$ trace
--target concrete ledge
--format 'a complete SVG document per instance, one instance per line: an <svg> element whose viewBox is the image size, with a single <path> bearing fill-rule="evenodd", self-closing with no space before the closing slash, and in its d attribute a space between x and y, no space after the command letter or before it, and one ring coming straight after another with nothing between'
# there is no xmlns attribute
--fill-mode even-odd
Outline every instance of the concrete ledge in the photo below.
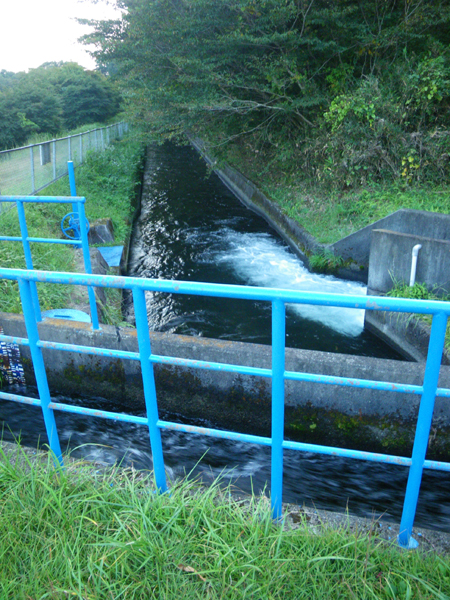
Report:
<svg viewBox="0 0 450 600"><path fill-rule="evenodd" d="M359 264L368 266L369 261L371 238L372 230L377 229L387 230L430 238L444 240L450 240L450 215L409 209L401 209L340 240L332 245L334 251L345 259L350 258Z"/></svg>
<svg viewBox="0 0 450 600"><path fill-rule="evenodd" d="M286 411L285 432L290 439L368 449L409 453L420 400L419 396L331 385L288 381L286 385L285 407ZM155 375L160 410L180 414L191 419L206 419L222 428L270 436L270 379L200 369L155 365ZM46 349L44 353L50 387L56 392L69 395L98 396L113 400L127 410L143 410L144 403L139 361L102 357ZM421 385L425 366L404 362L292 349L286 349L286 370ZM154 354L267 368L271 366L271 348L260 345L155 333L150 333ZM49 319L38 325L42 340L138 352L137 338L135 329L103 326L100 332L94 332L88 324ZM450 403L446 399L436 398L433 450L436 456L450 455ZM26 337L23 317L0 312L0 323L6 335ZM22 346L21 351L27 384L35 383L28 347ZM450 367L442 367L439 386L450 388Z"/></svg>

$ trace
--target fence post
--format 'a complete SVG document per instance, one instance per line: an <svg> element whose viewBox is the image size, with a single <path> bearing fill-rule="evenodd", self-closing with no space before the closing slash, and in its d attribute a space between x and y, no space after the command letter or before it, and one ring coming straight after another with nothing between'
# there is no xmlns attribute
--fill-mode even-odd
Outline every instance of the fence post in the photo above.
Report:
<svg viewBox="0 0 450 600"><path fill-rule="evenodd" d="M53 174L53 179L55 182L56 178L56 141L53 141L52 144L53 154L52 158Z"/></svg>
<svg viewBox="0 0 450 600"><path fill-rule="evenodd" d="M79 163L81 164L83 161L83 145L82 140L83 136L84 135L80 134L80 156Z"/></svg>
<svg viewBox="0 0 450 600"><path fill-rule="evenodd" d="M414 548L418 546L418 542L411 536L419 494L424 464L428 443L434 408L435 399L439 376L446 331L447 317L443 312L436 314L433 318L423 385L423 389L418 416L412 456L412 463L410 467L398 539L399 545L405 548Z"/></svg>
<svg viewBox="0 0 450 600"><path fill-rule="evenodd" d="M30 168L31 180L32 194L34 194L36 188L35 187L35 178L34 163L34 159L33 146L30 146Z"/></svg>
<svg viewBox="0 0 450 600"><path fill-rule="evenodd" d="M82 249L85 268L85 272L92 275L92 268L91 264L86 220L84 206L83 202L79 201L77 203L77 211L79 219L80 232L82 244ZM96 300L94 287L87 285L93 330L100 330Z"/></svg>
<svg viewBox="0 0 450 600"><path fill-rule="evenodd" d="M53 411L49 406L51 400L43 357L42 350L38 345L39 341L39 335L37 323L34 317L32 297L32 288L29 282L19 278L18 282L24 317L32 360L40 399L43 416L50 448L59 465L63 467L62 454Z"/></svg>
<svg viewBox="0 0 450 600"><path fill-rule="evenodd" d="M285 304L279 299L272 301L272 428L271 451L271 502L273 518L277 520L281 518L282 512L283 459L283 450L282 446L284 437L284 383L285 361Z"/></svg>
<svg viewBox="0 0 450 600"><path fill-rule="evenodd" d="M157 488L162 492L167 491L167 486L165 472L160 430L157 424L159 419L155 384L153 366L150 360L151 350L151 346L145 297L145 293L141 288L133 287L133 296L135 311L136 324L144 391L149 431L152 454L154 474Z"/></svg>
<svg viewBox="0 0 450 600"><path fill-rule="evenodd" d="M77 197L74 169L73 161L68 161L67 166L69 179L70 191L72 197ZM72 205L72 210L73 214L78 212L78 202L73 200Z"/></svg>
<svg viewBox="0 0 450 600"><path fill-rule="evenodd" d="M71 142L71 136L68 136L68 161L71 161L72 159Z"/></svg>

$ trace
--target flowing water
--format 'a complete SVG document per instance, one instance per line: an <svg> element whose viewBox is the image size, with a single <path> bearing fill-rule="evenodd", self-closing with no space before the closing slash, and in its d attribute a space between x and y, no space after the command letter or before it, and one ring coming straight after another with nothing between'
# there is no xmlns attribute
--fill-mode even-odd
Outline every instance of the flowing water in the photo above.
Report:
<svg viewBox="0 0 450 600"><path fill-rule="evenodd" d="M206 167L192 149L165 146L149 151L141 216L135 228L129 274L157 278L230 283L357 294L365 294L365 287L357 283L311 274L263 220L240 204L214 175L206 179ZM334 510L348 510L360 516L400 519L407 475L406 468L327 456L284 451L284 500ZM268 304L148 293L147 306L151 326L154 330L269 344L271 309ZM165 464L170 475L176 477L190 472L208 481L220 475L244 491L270 489L270 448L172 431L162 431ZM389 348L363 330L363 311L309 307L289 307L287 313L287 345L293 347L390 358L399 358ZM152 466L148 432L145 427L61 413L55 413L62 446L72 448L74 454L106 464L120 463L146 469ZM416 525L450 531L449 474L436 472L425 472L416 519ZM47 438L39 408L3 402L0 415L4 425L4 439L20 436L23 444L32 446ZM115 405L101 398L73 398L70 403L144 416L144 408ZM162 418L185 422L180 406L180 415L161 414ZM205 420L202 425L215 427L214 423ZM55 401L66 402L64 397L55 397ZM129 318L133 317L130 305Z"/></svg>
<svg viewBox="0 0 450 600"><path fill-rule="evenodd" d="M365 294L367 290L363 284L309 272L302 262L264 220L241 204L214 174L208 177L205 164L190 147L162 146L150 151L148 157L141 215L135 227L129 264L129 274L143 277L237 284L334 293ZM271 318L271 304L226 299L192 296L157 294L147 294L147 307L151 329L168 332L258 343L270 344ZM291 347L398 359L396 353L363 329L364 315L362 310L295 305L287 307L287 345Z"/></svg>

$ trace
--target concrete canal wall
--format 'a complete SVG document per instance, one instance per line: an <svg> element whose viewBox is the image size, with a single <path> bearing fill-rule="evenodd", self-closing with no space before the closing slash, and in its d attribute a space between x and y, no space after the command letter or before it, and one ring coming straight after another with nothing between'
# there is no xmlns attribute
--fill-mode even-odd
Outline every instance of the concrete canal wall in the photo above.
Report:
<svg viewBox="0 0 450 600"><path fill-rule="evenodd" d="M413 395L320 384L287 381L286 386L286 434L290 439L354 447L405 452L410 448L420 398ZM155 365L155 376L160 410L180 414L189 419L207 419L218 427L270 435L270 379L229 373L180 367ZM118 402L128 410L142 410L144 405L139 361L123 360L45 349L44 356L50 386L53 391L68 395L99 396ZM422 385L424 365L405 362L293 349L286 349L286 370ZM267 368L271 366L271 348L261 345L156 333L151 333L153 354ZM42 340L132 351L138 351L136 329L102 325L101 331L93 332L89 324L55 319L47 319L38 326ZM433 449L438 457L449 452L450 408L448 400L437 398L433 428ZM0 323L6 335L26 337L24 322L20 315L0 313ZM27 383L33 384L34 376L28 347L20 346ZM450 388L450 367L442 367L439 386Z"/></svg>
<svg viewBox="0 0 450 600"><path fill-rule="evenodd" d="M215 167L215 158L207 152L202 141L198 139L190 139L193 145L213 168L221 180L244 204L264 218L281 236L301 259L309 266L309 256L326 249L346 260L346 266L338 269L334 274L339 277L368 283L368 294L383 295L393 287L395 281L408 283L411 269L411 251L414 245L420 243L422 247L417 264L416 280L441 293L448 293L450 289L450 215L407 209L401 209L330 245L321 244L295 221L284 214L278 205L263 194L256 185L237 170L226 164ZM416 318L411 319L409 315L393 315L388 313L371 311L366 313L365 327L403 355L408 360L424 362L427 356L430 328ZM444 352L443 364L450 365L450 356Z"/></svg>

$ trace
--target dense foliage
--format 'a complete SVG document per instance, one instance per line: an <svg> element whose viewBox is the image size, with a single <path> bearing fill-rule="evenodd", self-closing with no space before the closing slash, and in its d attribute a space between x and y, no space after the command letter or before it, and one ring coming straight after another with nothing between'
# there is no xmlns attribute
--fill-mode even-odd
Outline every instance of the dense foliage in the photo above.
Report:
<svg viewBox="0 0 450 600"><path fill-rule="evenodd" d="M106 76L94 71L87 71L77 63L46 63L40 67L26 72L14 73L0 70L0 150L15 147L24 143L32 133L46 133L54 135L60 131L71 129L88 123L103 122L118 113L120 106L120 96Z"/></svg>
<svg viewBox="0 0 450 600"><path fill-rule="evenodd" d="M102 70L112 72L121 81L128 106L130 119L146 125L154 139L179 136L187 130L212 140L218 149L229 142L248 145L276 161L286 171L301 168L305 174L319 181L330 179L344 186L396 178L408 183L429 178L448 178L450 149L450 0L115 0L124 11L121 20L94 22L95 30L85 41L96 44L94 53Z"/></svg>

